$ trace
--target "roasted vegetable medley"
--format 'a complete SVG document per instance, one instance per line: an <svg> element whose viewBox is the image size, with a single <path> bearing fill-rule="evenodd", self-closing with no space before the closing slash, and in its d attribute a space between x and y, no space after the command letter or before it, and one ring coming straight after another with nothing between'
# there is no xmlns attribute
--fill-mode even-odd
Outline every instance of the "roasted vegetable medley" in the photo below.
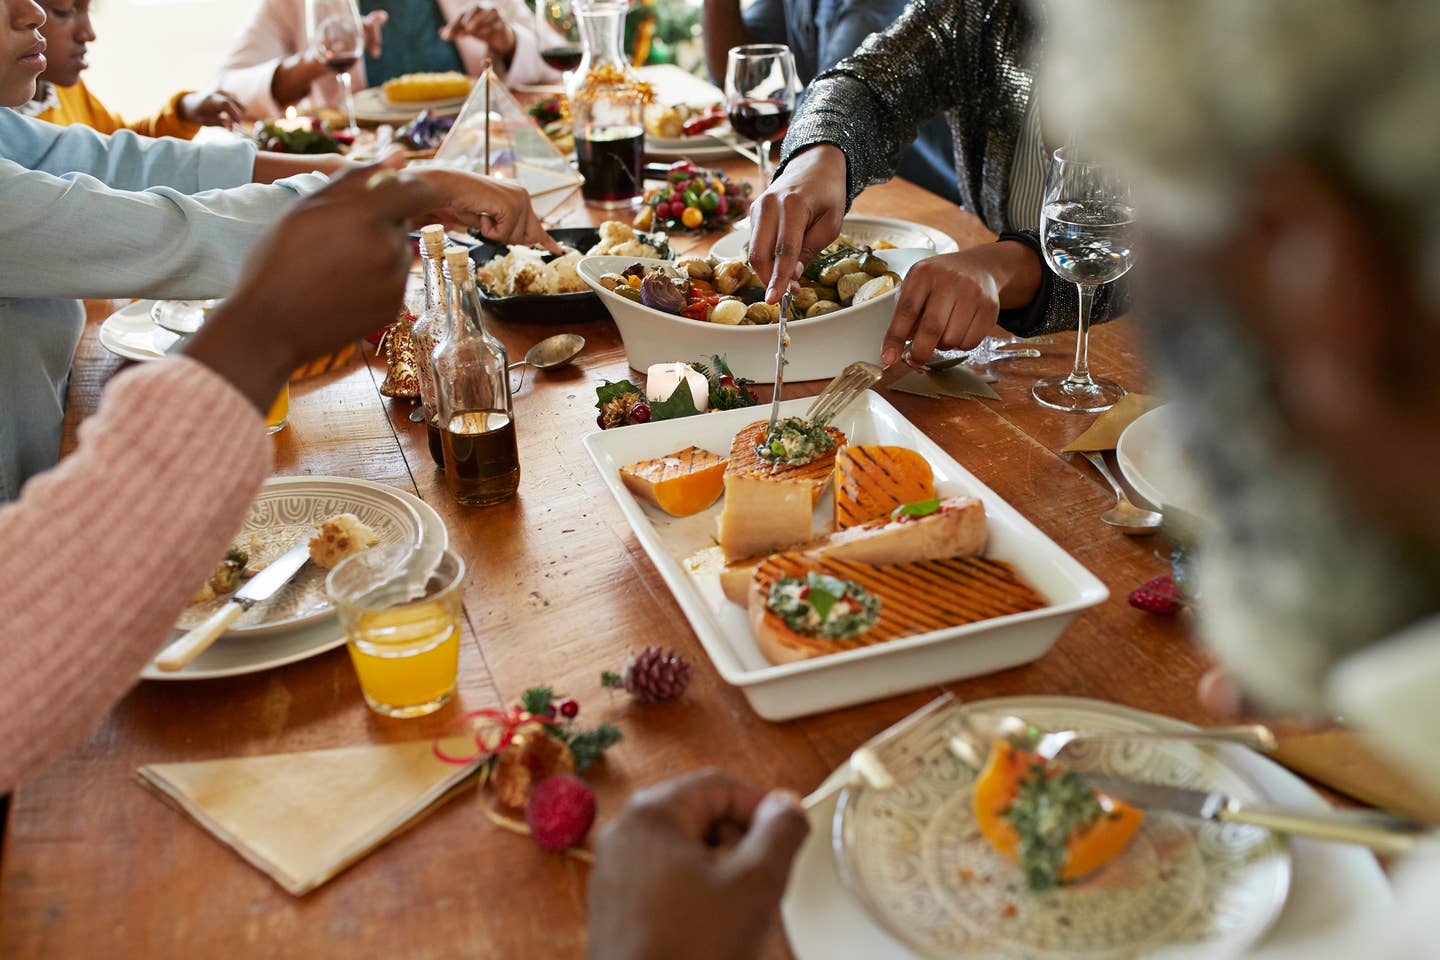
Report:
<svg viewBox="0 0 1440 960"><path fill-rule="evenodd" d="M764 285L746 261L691 258L680 260L675 265L649 268L636 263L622 272L602 275L600 285L621 296L658 310L690 319L726 325L756 325L776 323L779 319L779 305L764 303ZM819 255L806 272L799 291L792 296L791 320L816 317L877 298L897 288L900 278L885 261L866 248L833 245Z"/></svg>

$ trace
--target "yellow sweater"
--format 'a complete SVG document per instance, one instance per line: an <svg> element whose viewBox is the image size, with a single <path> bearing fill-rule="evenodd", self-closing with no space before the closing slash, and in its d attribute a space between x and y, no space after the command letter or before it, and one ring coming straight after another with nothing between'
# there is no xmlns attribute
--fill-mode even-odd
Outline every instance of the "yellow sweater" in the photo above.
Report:
<svg viewBox="0 0 1440 960"><path fill-rule="evenodd" d="M179 100L191 91L183 91L174 95L162 110L149 117L128 123L117 113L111 111L89 91L82 77L75 85L68 87L52 87L58 104L35 115L37 119L64 126L83 125L91 127L102 133L109 134L121 129L128 129L145 136L156 137L170 136L182 139L192 139L202 127L182 120L178 112Z"/></svg>

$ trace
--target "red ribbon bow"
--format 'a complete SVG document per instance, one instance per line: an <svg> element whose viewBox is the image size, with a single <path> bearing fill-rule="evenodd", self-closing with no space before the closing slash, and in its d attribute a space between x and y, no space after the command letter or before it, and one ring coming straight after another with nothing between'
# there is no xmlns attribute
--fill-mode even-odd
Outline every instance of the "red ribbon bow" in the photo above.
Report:
<svg viewBox="0 0 1440 960"><path fill-rule="evenodd" d="M469 712L459 717L446 726L437 737L432 746L435 756L445 762L460 765L468 765L483 756L492 756L503 750L513 742L516 734L531 724L556 728L560 725L551 717L532 714L517 706L507 711L492 709L481 709ZM478 717L488 722L477 725L474 734L478 752L468 757L455 757L441 750L440 741L465 723ZM486 733L497 734L493 743L487 743Z"/></svg>

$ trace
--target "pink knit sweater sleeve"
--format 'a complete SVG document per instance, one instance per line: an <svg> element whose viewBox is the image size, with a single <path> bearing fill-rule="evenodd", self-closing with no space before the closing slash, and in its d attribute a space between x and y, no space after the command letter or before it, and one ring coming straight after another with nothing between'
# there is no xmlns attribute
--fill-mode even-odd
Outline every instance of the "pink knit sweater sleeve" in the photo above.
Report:
<svg viewBox="0 0 1440 960"><path fill-rule="evenodd" d="M125 692L165 640L180 611L218 563L270 466L270 448L258 410L209 368L186 358L171 358L119 374L106 389L99 412L80 428L78 449L54 469L28 482L17 502L0 507L0 703L0 793L85 735Z"/></svg>

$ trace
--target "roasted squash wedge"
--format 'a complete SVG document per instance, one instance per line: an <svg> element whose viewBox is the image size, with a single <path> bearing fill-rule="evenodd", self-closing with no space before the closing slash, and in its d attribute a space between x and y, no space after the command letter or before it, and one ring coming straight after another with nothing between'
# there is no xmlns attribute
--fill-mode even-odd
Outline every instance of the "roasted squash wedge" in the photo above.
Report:
<svg viewBox="0 0 1440 960"><path fill-rule="evenodd" d="M692 445L683 450L621 467L621 478L627 488L638 497L653 503L669 514L679 517L694 515L714 504L724 490L724 476L728 460Z"/></svg>
<svg viewBox="0 0 1440 960"><path fill-rule="evenodd" d="M1043 889L1085 876L1119 855L1143 823L1143 812L1105 794L1091 790L1082 779L1004 741L996 741L976 784L973 796L974 815L982 836L999 854L1022 865L1032 889ZM1033 817L1037 804L1050 806L1039 819L1049 822L1080 821L1063 835L1063 850L1058 839L1034 828Z"/></svg>
<svg viewBox="0 0 1440 960"><path fill-rule="evenodd" d="M872 445L847 445L838 452L835 459L835 521L837 529L846 529L889 514L898 506L935 498L932 468L918 452L903 447Z"/></svg>

